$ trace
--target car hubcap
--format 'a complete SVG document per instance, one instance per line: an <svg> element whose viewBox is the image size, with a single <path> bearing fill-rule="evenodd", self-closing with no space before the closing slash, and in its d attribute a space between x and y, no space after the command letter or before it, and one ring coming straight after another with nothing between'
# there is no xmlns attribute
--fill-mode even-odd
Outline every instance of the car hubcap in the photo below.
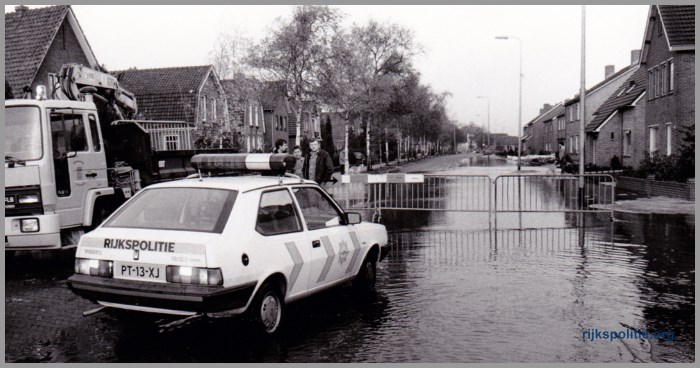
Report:
<svg viewBox="0 0 700 368"><path fill-rule="evenodd" d="M263 300L261 307L261 319L264 326L267 331L273 331L276 327L279 321L280 307L279 302L274 295L268 294Z"/></svg>

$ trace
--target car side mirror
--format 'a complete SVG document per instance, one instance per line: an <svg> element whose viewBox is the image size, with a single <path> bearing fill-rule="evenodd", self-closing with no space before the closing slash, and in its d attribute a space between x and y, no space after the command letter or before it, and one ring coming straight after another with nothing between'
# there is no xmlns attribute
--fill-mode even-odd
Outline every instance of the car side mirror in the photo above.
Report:
<svg viewBox="0 0 700 368"><path fill-rule="evenodd" d="M71 151L66 154L66 157L69 158L75 157L77 156L77 152L75 151Z"/></svg>
<svg viewBox="0 0 700 368"><path fill-rule="evenodd" d="M359 213L355 213L349 212L350 213L346 213L347 224L350 225L357 224L361 223L361 216Z"/></svg>

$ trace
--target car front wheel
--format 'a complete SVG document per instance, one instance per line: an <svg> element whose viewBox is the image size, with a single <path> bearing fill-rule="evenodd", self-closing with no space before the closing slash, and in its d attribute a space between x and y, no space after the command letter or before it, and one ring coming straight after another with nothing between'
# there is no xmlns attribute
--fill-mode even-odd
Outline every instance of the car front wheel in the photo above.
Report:
<svg viewBox="0 0 700 368"><path fill-rule="evenodd" d="M368 292L373 290L376 282L376 267L375 262L368 258L366 258L361 267L357 276L353 282L353 286L357 291L362 292Z"/></svg>

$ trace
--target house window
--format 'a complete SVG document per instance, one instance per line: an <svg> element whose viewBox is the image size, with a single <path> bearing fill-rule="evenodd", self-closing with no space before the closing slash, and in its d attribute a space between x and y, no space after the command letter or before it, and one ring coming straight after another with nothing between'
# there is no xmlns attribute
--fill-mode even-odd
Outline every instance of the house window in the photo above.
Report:
<svg viewBox="0 0 700 368"><path fill-rule="evenodd" d="M667 80L667 66L665 63L661 65L661 73L660 77L661 81L661 94L664 95L668 92L667 87L668 87Z"/></svg>
<svg viewBox="0 0 700 368"><path fill-rule="evenodd" d="M574 150L576 153L579 153L579 137L577 134L575 137L575 141Z"/></svg>
<svg viewBox="0 0 700 368"><path fill-rule="evenodd" d="M669 156L672 154L672 125L673 124L670 123L666 124L666 155Z"/></svg>
<svg viewBox="0 0 700 368"><path fill-rule="evenodd" d="M668 84L669 88L669 92L672 92L674 89L674 64L672 60L671 60L667 63L669 64L668 71L668 77L669 81Z"/></svg>
<svg viewBox="0 0 700 368"><path fill-rule="evenodd" d="M658 127L650 127L649 130L649 151L652 156L658 151Z"/></svg>
<svg viewBox="0 0 700 368"><path fill-rule="evenodd" d="M623 142L623 156L630 156L631 154L631 130L626 130L628 131L624 131L623 136L624 137Z"/></svg>
<svg viewBox="0 0 700 368"><path fill-rule="evenodd" d="M249 114L248 112L249 121L249 125L252 126L253 126L253 106L251 105L248 106Z"/></svg>
<svg viewBox="0 0 700 368"><path fill-rule="evenodd" d="M661 96L661 76L659 67L658 66L654 68L655 82L655 97L657 97Z"/></svg>
<svg viewBox="0 0 700 368"><path fill-rule="evenodd" d="M213 99L211 104L212 120L216 120L217 118L217 103L216 99Z"/></svg>
<svg viewBox="0 0 700 368"><path fill-rule="evenodd" d="M178 135L168 135L164 136L164 144L165 150L171 151L172 150L178 150L180 145L180 140Z"/></svg>
<svg viewBox="0 0 700 368"><path fill-rule="evenodd" d="M202 121L206 121L207 119L207 103L206 96L201 96L201 100L200 102L202 114L201 113L202 119Z"/></svg>
<svg viewBox="0 0 700 368"><path fill-rule="evenodd" d="M614 141L615 137L614 139L614 132L611 132L610 137L611 141Z"/></svg>
<svg viewBox="0 0 700 368"><path fill-rule="evenodd" d="M649 70L648 73L648 88L647 86L648 92L648 99L650 100L652 99L654 95L653 84L653 74L652 70Z"/></svg>
<svg viewBox="0 0 700 368"><path fill-rule="evenodd" d="M258 107L257 104L254 108L254 118L255 124L254 124L256 127L259 126L258 123Z"/></svg>

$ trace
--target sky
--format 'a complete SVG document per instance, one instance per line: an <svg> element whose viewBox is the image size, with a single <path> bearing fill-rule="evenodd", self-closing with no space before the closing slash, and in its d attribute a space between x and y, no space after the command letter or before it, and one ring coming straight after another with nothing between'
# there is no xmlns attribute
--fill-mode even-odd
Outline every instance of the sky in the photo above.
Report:
<svg viewBox="0 0 700 368"><path fill-rule="evenodd" d="M343 13L343 25L363 24L369 20L396 23L412 30L416 41L424 50L414 60L415 67L421 73L423 82L439 93L447 90L452 96L447 101L449 117L461 124L472 122L485 126L490 119L491 132L501 132L518 135L518 69L522 60L522 125L535 118L543 104L562 102L578 93L581 81L581 29L582 7L578 5L498 6L454 5L352 5L337 6ZM290 17L293 7L285 5L204 5L194 6L74 5L73 9L98 61L110 70L166 67L209 64L210 51L215 47L217 36L234 30L255 41L263 38L278 17ZM586 19L586 86L591 87L604 79L605 65L614 65L616 71L630 64L630 50L641 49L649 5L586 5L585 9ZM501 35L517 37L522 43L522 59L516 39L498 40L493 37ZM14 11L14 6L6 5L5 12Z"/></svg>

